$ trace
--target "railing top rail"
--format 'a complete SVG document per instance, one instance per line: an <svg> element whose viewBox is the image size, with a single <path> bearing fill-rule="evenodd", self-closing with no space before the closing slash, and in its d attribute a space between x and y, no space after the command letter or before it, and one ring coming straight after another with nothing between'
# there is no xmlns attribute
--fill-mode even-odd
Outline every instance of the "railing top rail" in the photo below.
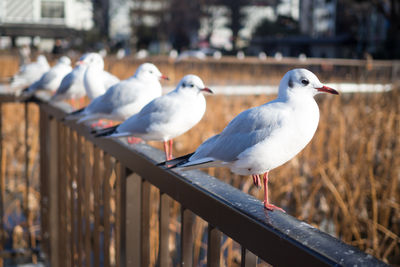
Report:
<svg viewBox="0 0 400 267"><path fill-rule="evenodd" d="M134 148L119 140L95 138L90 134L90 129L86 126L77 124L73 121L62 121L67 125L91 142L114 157L129 169L138 174L177 201L184 207L190 210L258 256L272 265L287 266L295 266L302 262L308 266L387 266L386 264L354 247L350 246L335 238L287 214L279 212L271 212L265 211L261 202L253 197L223 182L200 171L172 171L163 169L154 165L163 159L163 152L146 145L135 145ZM70 110L69 106L63 103L47 103L45 97L40 96L35 99L42 110L60 122ZM11 97L0 95L0 102Z"/></svg>

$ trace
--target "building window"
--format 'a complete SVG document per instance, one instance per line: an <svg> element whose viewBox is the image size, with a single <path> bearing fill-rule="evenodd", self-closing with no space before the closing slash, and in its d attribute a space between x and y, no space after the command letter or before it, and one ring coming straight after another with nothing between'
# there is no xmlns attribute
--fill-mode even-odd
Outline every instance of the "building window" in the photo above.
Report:
<svg viewBox="0 0 400 267"><path fill-rule="evenodd" d="M42 1L41 4L41 17L44 18L63 18L65 17L64 6L64 2L56 1Z"/></svg>

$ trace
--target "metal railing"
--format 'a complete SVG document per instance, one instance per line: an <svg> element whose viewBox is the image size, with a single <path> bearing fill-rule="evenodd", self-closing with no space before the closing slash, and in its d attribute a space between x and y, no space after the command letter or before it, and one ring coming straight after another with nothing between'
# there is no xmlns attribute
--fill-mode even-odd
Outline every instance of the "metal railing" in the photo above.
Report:
<svg viewBox="0 0 400 267"><path fill-rule="evenodd" d="M169 224L171 220L170 207L174 200L180 204L180 227L179 266L193 266L193 231L194 219L197 215L208 223L207 245L207 266L219 266L221 254L221 241L224 234L237 242L242 247L241 266L256 266L259 258L270 264L278 266L387 266L383 262L287 214L266 211L260 201L223 182L200 171L169 171L155 165L165 157L162 152L147 145L137 145L133 147L120 140L93 138L88 127L71 121L62 121L71 108L66 104L61 103L55 104L46 102L44 97L40 96L35 99L40 111L40 142L41 248L51 266L149 266L154 247L150 246L150 227L151 206L154 201L159 201L157 266L171 266L169 247ZM150 196L150 189L153 185L159 190L159 198L155 199ZM18 100L12 96L1 95L0 102L12 102Z"/></svg>

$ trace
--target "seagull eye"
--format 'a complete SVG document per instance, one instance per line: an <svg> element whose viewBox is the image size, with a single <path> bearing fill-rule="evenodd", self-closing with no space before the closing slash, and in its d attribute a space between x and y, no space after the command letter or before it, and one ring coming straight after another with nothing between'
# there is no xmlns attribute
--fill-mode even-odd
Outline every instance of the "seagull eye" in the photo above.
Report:
<svg viewBox="0 0 400 267"><path fill-rule="evenodd" d="M193 88L195 86L192 84L190 84L189 87Z"/></svg>
<svg viewBox="0 0 400 267"><path fill-rule="evenodd" d="M309 83L310 82L306 79L304 79L300 82L305 86L307 86Z"/></svg>

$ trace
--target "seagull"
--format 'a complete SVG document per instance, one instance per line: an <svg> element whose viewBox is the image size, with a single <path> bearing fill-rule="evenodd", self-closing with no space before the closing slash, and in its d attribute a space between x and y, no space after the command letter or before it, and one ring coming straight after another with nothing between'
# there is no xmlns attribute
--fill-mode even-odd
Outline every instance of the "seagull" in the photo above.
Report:
<svg viewBox="0 0 400 267"><path fill-rule="evenodd" d="M99 96L104 94L110 87L120 81L117 77L104 70L104 62L102 56L98 53L88 53L84 59L84 61L87 65L84 77L84 84L87 96L91 100L92 100Z"/></svg>
<svg viewBox="0 0 400 267"><path fill-rule="evenodd" d="M280 83L277 98L270 102L244 111L234 118L221 133L210 138L200 145L195 152L157 165L173 168L192 169L210 167L228 167L234 173L241 175L252 175L253 181L257 187L261 186L260 174L263 178L264 188L264 207L268 210L284 210L270 203L268 197L268 175L269 171L283 164L291 159L303 149L311 140L317 128L319 120L319 108L313 97L319 93L339 94L336 90L323 85L313 73L305 69L293 69L285 74Z"/></svg>
<svg viewBox="0 0 400 267"><path fill-rule="evenodd" d="M141 138L147 141L163 141L166 158L168 160L172 159L172 139L184 133L190 129L200 121L204 114L206 109L206 101L202 93L203 92L213 93L210 89L204 86L203 82L197 75L185 75L175 89L167 94L153 100L149 103L138 113L132 116L121 124L116 126L97 131L95 137L106 136L112 138L118 137L133 136Z"/></svg>
<svg viewBox="0 0 400 267"><path fill-rule="evenodd" d="M84 54L76 63L76 65L73 70L69 73L63 78L59 87L54 94L50 100L51 102L56 101L54 102L61 101L71 99L75 100L84 97L86 93L84 85L84 77L87 67L87 63L86 65L85 59L89 54Z"/></svg>
<svg viewBox="0 0 400 267"><path fill-rule="evenodd" d="M11 88L19 90L29 86L33 83L40 79L42 75L50 69L50 67L46 58L44 55L39 55L36 62L34 62L21 66L18 72L12 77L10 86Z"/></svg>
<svg viewBox="0 0 400 267"><path fill-rule="evenodd" d="M43 74L39 80L35 82L26 90L25 94L31 94L39 90L43 90L48 91L52 93L56 91L60 85L62 80L68 73L72 71L71 60L66 56L62 56L57 62L57 64L50 69L50 70Z"/></svg>
<svg viewBox="0 0 400 267"><path fill-rule="evenodd" d="M59 87L56 92L53 96L50 101L60 101L70 99L74 100L83 98L86 94L84 80L86 72L89 66L97 55L102 57L96 53L86 53L77 61L76 66L72 71L63 78ZM103 70L101 77L98 77L98 79L109 82L106 86L110 86L115 83L119 81L116 77L109 73Z"/></svg>
<svg viewBox="0 0 400 267"><path fill-rule="evenodd" d="M141 110L144 106L157 97L161 96L162 92L162 88L159 80L164 79L168 80L168 78L160 72L158 68L153 63L143 63L138 68L133 76L114 85L109 88L106 93L96 98L86 107L80 110L74 112L67 116L66 119L74 119L79 118L78 123L105 118L107 119L119 121L124 121Z"/></svg>

